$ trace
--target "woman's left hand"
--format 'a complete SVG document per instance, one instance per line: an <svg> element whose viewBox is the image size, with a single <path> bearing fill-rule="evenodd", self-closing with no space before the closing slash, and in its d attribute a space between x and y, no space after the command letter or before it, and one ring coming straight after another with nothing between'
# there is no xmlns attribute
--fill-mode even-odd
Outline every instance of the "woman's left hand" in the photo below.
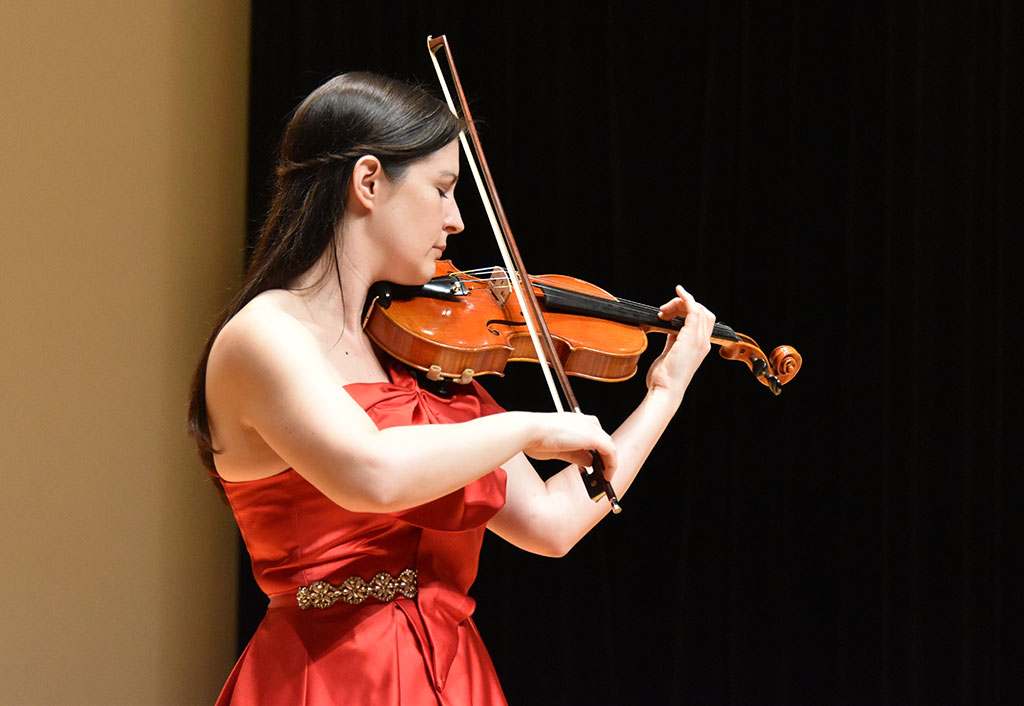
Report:
<svg viewBox="0 0 1024 706"><path fill-rule="evenodd" d="M663 352L652 364L648 371L646 380L649 391L665 390L680 399L698 367L711 349L710 339L715 321L715 315L700 304L681 286L676 285L676 297L660 307L660 318L667 320L677 317L685 317L685 324L678 333L668 334Z"/></svg>

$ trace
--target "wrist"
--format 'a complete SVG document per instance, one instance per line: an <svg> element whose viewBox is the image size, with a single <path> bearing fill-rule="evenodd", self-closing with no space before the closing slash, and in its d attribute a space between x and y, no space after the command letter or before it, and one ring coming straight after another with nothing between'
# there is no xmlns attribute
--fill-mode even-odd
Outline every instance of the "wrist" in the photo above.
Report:
<svg viewBox="0 0 1024 706"><path fill-rule="evenodd" d="M540 414L534 412L518 411L508 412L514 419L514 428L518 430L517 439L518 446L523 449L527 448L539 441L542 436L544 428L542 419Z"/></svg>
<svg viewBox="0 0 1024 706"><path fill-rule="evenodd" d="M658 386L649 389L642 404L650 408L655 411L665 414L670 417L674 415L680 406L684 395L684 389L677 392L665 387Z"/></svg>

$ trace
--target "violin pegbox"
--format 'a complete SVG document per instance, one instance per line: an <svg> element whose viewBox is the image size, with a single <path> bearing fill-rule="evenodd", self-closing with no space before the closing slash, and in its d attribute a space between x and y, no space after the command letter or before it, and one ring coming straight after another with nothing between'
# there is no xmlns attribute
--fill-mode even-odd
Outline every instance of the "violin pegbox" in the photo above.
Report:
<svg viewBox="0 0 1024 706"><path fill-rule="evenodd" d="M742 334L736 334L737 340L733 342L720 342L719 354L724 359L744 362L759 381L766 386L776 395L781 394L782 386L790 381L798 373L802 363L802 356L791 346L779 346L772 351L771 355L767 356L753 339Z"/></svg>

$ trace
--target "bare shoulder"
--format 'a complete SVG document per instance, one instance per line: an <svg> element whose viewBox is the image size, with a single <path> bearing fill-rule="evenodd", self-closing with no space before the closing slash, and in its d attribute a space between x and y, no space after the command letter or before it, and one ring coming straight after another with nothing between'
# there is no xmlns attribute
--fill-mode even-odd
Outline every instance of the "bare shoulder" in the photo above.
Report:
<svg viewBox="0 0 1024 706"><path fill-rule="evenodd" d="M244 373L271 372L267 369L282 365L308 363L310 357L320 357L320 351L315 336L292 309L284 292L272 291L257 296L228 321L217 335L210 354L208 377L216 378L220 374Z"/></svg>
<svg viewBox="0 0 1024 706"><path fill-rule="evenodd" d="M288 297L269 292L255 298L225 324L215 339L208 361L206 383L206 399L215 446L220 450L216 462L219 473L228 480L249 480L271 474L295 465L286 443L271 443L282 436L300 438L303 434L322 435L316 428L319 421L342 417L348 419L359 410L353 403L346 403L341 376L326 358L316 335L289 303Z"/></svg>

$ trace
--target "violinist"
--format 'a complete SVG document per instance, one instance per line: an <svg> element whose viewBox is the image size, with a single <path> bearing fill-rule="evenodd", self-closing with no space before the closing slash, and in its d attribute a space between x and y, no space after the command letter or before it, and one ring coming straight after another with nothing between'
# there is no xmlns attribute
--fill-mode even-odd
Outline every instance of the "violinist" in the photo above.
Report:
<svg viewBox="0 0 1024 706"><path fill-rule="evenodd" d="M631 416L610 436L594 418L574 413L505 412L476 382L450 386L445 396L422 389L414 373L376 348L360 326L368 290L377 280L417 286L433 277L436 262L463 226L455 195L460 176L458 135L464 124L445 105L421 89L370 73L338 75L314 91L295 110L282 139L272 202L244 282L212 333L195 373L188 420L202 459L227 496L248 548L257 582L270 598L267 614L227 681L218 703L395 704L505 704L495 671L471 617L475 603L469 596L485 528L527 551L548 556L564 556L608 511L609 505L591 501L575 464L590 465L594 449L619 494L625 492L683 399L688 383L709 350L714 316L680 287L660 311L663 318L686 317L646 374L647 393ZM567 468L544 482L529 459L562 459Z"/></svg>

